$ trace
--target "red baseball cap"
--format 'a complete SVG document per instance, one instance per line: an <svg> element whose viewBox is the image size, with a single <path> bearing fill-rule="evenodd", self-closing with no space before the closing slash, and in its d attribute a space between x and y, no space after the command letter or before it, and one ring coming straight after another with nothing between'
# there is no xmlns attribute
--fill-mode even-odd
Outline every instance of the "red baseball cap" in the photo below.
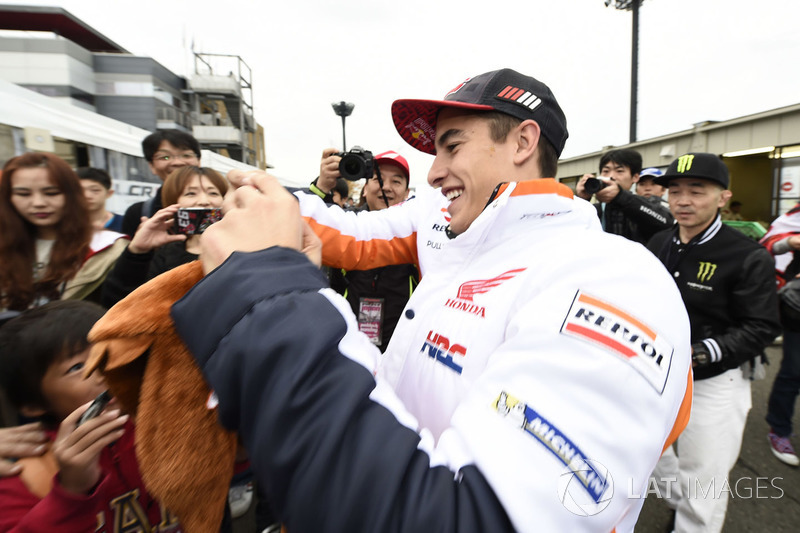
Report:
<svg viewBox="0 0 800 533"><path fill-rule="evenodd" d="M392 116L397 131L409 145L425 153L435 154L436 120L441 108L450 108L483 111L498 111L523 120L532 119L538 123L542 134L553 146L560 157L568 135L565 116L551 91L546 85L531 77L523 75L511 69L503 69L482 74L466 80L453 89L441 100L397 100L392 105Z"/></svg>
<svg viewBox="0 0 800 533"><path fill-rule="evenodd" d="M410 171L408 162L403 156L393 151L387 151L373 157L377 165L378 164L392 164L400 168L404 173L407 179L410 179Z"/></svg>

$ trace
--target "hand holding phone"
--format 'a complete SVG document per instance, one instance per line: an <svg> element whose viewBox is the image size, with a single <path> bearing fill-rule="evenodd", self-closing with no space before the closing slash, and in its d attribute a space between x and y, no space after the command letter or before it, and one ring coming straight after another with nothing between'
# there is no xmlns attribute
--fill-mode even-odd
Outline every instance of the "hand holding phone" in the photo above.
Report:
<svg viewBox="0 0 800 533"><path fill-rule="evenodd" d="M75 427L77 427L100 414L112 398L109 391L105 391L97 396L92 403L80 417Z"/></svg>

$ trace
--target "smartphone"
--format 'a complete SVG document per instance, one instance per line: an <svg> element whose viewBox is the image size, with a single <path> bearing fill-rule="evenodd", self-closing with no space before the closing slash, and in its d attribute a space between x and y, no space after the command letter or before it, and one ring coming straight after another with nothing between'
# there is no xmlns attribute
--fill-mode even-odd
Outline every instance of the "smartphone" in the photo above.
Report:
<svg viewBox="0 0 800 533"><path fill-rule="evenodd" d="M78 421L76 427L77 427L89 420L98 416L104 409L112 397L108 391L104 391L94 399L92 403L81 416Z"/></svg>
<svg viewBox="0 0 800 533"><path fill-rule="evenodd" d="M222 218L222 212L221 208L179 208L176 214L173 231L178 234L193 235L203 233L208 227Z"/></svg>

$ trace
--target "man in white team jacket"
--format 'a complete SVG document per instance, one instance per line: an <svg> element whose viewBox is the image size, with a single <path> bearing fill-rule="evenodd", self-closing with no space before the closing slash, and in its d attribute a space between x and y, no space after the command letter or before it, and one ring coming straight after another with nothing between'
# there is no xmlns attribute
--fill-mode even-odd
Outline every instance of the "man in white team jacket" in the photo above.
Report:
<svg viewBox="0 0 800 533"><path fill-rule="evenodd" d="M218 396L220 422L241 433L259 477L288 531L631 531L638 517L648 478L661 453L686 424L692 397L688 319L676 287L660 263L640 245L603 232L591 205L551 178L567 137L566 120L548 87L534 79L506 69L468 79L442 101L400 100L392 106L397 131L415 148L437 154L427 180L433 188L400 205L374 213L347 214L299 192L299 209L323 239L323 262L342 268L370 268L386 264L418 262L422 276L383 358L360 332L347 303L332 292L306 255L298 204L267 174L252 172L226 201L226 218L205 232L202 259L208 276L172 309L176 325Z"/></svg>

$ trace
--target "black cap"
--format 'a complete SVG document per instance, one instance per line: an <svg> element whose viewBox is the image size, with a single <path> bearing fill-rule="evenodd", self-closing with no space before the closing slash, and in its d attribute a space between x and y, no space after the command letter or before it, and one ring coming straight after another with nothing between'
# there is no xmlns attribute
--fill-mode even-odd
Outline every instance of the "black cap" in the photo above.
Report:
<svg viewBox="0 0 800 533"><path fill-rule="evenodd" d="M653 179L657 184L667 186L671 179L690 177L706 179L720 184L724 189L728 189L729 183L729 172L727 167L719 157L710 153L688 153L681 156L672 162L664 175Z"/></svg>
<svg viewBox="0 0 800 533"><path fill-rule="evenodd" d="M397 130L403 139L414 148L426 153L435 154L435 135L437 116L442 107L483 111L498 111L522 120L532 119L538 123L542 134L555 148L556 153L560 156L568 136L565 116L551 91L546 85L531 77L523 75L511 69L501 69L469 78L447 93L443 100L397 100L392 105L392 116Z"/></svg>

